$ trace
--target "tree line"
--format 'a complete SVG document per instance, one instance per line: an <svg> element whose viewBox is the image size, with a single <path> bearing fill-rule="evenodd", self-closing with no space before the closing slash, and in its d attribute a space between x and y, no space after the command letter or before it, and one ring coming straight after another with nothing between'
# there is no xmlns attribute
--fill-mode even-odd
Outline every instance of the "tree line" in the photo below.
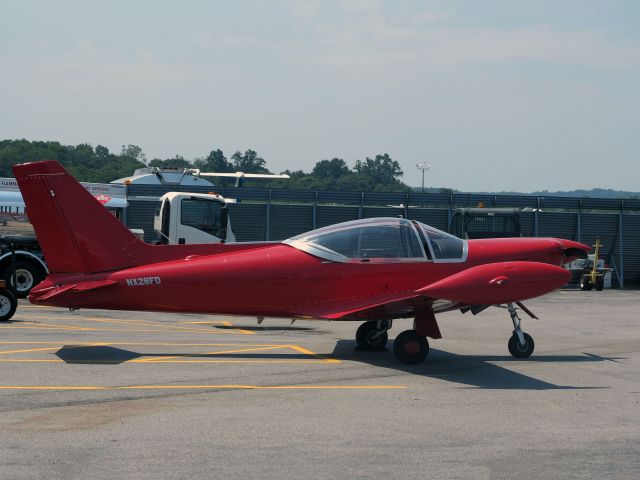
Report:
<svg viewBox="0 0 640 480"><path fill-rule="evenodd" d="M207 156L188 160L179 155L166 159L155 158L149 161L140 147L133 145L122 146L120 153L111 153L108 148L101 145L94 147L90 144L64 145L54 141L30 141L24 140L0 140L0 177L12 177L11 165L48 159L58 161L75 177L81 181L105 183L132 175L134 170L146 166L168 168L198 168L204 172L217 172L224 173L241 171L247 173L273 173L268 169L266 160L250 149L243 152L237 151L229 158L219 149L212 150ZM287 173L291 178L284 180L278 179L263 181L246 181L244 186L254 186L266 188L293 188L327 190L366 191L411 191L409 187L400 180L403 172L398 162L392 159L389 154L384 153L356 161L352 168L341 158L324 159L317 162L310 172L299 170L288 170L278 173ZM217 184L231 184L229 179L216 179Z"/></svg>

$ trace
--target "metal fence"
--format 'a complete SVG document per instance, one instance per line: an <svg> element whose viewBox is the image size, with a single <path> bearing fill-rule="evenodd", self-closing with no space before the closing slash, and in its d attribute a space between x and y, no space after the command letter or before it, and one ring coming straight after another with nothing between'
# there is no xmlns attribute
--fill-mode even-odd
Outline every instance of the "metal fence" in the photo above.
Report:
<svg viewBox="0 0 640 480"><path fill-rule="evenodd" d="M539 197L511 195L393 193L369 192L337 192L329 191L243 188L217 188L217 192L228 198L237 198L239 203L229 205L232 227L238 241L281 240L312 229L354 219L384 216L399 216L420 221L446 231L455 208L483 205L487 207L515 207L523 209L520 218L523 236L555 237L571 239L592 245L599 235L602 245L602 257L614 270L613 282L619 286L640 285L640 200L634 199L625 200L557 197ZM131 228L144 228L146 241L155 238L153 231L153 217L160 196L168 191L183 191L206 192L212 189L173 186L129 185L128 190L129 205L126 222Z"/></svg>

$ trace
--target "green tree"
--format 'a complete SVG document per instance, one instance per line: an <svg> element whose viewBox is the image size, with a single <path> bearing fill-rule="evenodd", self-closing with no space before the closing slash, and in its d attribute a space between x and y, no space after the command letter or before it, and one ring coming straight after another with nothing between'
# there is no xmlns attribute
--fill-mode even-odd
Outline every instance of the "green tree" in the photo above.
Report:
<svg viewBox="0 0 640 480"><path fill-rule="evenodd" d="M311 175L321 178L336 180L343 176L351 174L351 172L345 161L339 158L334 158L330 160L322 160L316 163L311 173Z"/></svg>
<svg viewBox="0 0 640 480"><path fill-rule="evenodd" d="M121 157L137 161L146 164L147 159L141 148L139 146L128 144L130 145L124 146L123 144L121 152ZM95 150L97 151L98 146Z"/></svg>
<svg viewBox="0 0 640 480"><path fill-rule="evenodd" d="M225 173L234 172L234 165L227 160L222 150L218 149L216 150L212 150L206 158L202 158L194 160L194 166L204 172L215 173Z"/></svg>
<svg viewBox="0 0 640 480"><path fill-rule="evenodd" d="M193 166L190 162L180 155L177 155L173 158L163 160L159 159L154 159L149 162L149 166L154 167L175 169L188 168L193 168Z"/></svg>
<svg viewBox="0 0 640 480"><path fill-rule="evenodd" d="M269 171L266 167L266 162L263 158L258 156L254 150L248 149L243 155L240 151L236 151L232 156L234 170L246 173L269 173Z"/></svg>
<svg viewBox="0 0 640 480"><path fill-rule="evenodd" d="M398 162L394 160L386 153L382 155L378 155L373 159L367 157L364 161L358 160L354 168L355 173L369 179L375 185L390 185L399 183L399 178L404 174Z"/></svg>

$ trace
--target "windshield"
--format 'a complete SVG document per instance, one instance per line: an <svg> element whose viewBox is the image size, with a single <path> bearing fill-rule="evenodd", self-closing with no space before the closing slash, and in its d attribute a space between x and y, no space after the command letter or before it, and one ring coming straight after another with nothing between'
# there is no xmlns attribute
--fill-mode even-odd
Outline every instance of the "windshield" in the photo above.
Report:
<svg viewBox="0 0 640 480"><path fill-rule="evenodd" d="M416 259L423 260L425 256L417 233L413 224L409 221L397 218L377 218L347 222L315 230L292 238L284 242L314 255L332 260L343 261L350 259Z"/></svg>
<svg viewBox="0 0 640 480"><path fill-rule="evenodd" d="M460 262L466 260L467 250L467 242L459 238L419 222L417 222L427 240L427 246L434 261L449 262Z"/></svg>

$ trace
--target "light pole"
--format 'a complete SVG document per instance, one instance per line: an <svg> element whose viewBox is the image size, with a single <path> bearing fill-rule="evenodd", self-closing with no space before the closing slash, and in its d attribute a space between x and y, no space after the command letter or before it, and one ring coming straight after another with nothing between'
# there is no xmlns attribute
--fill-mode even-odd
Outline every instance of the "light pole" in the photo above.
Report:
<svg viewBox="0 0 640 480"><path fill-rule="evenodd" d="M425 171L431 169L431 165L430 164L418 163L420 164L416 164L417 169L421 171L422 172L422 176L421 193L424 193L424 179Z"/></svg>

